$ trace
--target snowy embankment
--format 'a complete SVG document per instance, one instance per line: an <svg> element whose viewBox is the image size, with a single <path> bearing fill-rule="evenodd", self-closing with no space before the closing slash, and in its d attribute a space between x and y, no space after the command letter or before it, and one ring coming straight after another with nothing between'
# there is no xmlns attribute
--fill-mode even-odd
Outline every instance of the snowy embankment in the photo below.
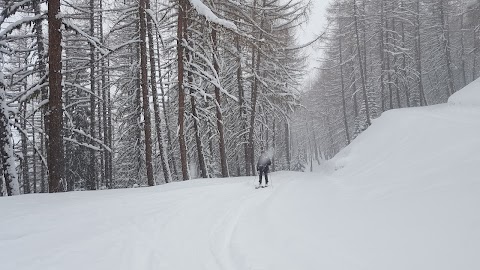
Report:
<svg viewBox="0 0 480 270"><path fill-rule="evenodd" d="M458 269L467 270L480 269L480 101L480 85L472 90L460 91L451 98L450 103L422 108L394 110L386 113L348 147L313 173L278 172L272 175L273 187L255 190L253 177L186 181L150 188L69 193L52 195L42 194L0 198L0 261L3 269L136 269L269 269L273 270L290 269L446 270Z"/></svg>

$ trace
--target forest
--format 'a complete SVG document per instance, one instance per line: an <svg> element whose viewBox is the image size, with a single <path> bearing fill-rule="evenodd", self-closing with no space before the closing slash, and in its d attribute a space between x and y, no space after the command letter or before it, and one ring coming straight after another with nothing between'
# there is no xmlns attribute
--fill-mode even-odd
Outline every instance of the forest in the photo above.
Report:
<svg viewBox="0 0 480 270"><path fill-rule="evenodd" d="M370 126L383 112L393 109L431 105L446 102L449 96L478 77L480 67L477 60L480 43L480 1L444 0L332 0L327 11L328 22L318 37L309 44L297 42L298 28L309 20L311 2L298 0L137 0L110 1L98 0L5 0L0 3L0 145L1 154L0 197L21 194L139 187L200 178L225 177L255 175L256 160L262 149L268 149L272 156L272 170L311 170L314 164L331 158ZM322 51L314 78L306 79L306 63L312 58L304 50L307 45Z"/></svg>

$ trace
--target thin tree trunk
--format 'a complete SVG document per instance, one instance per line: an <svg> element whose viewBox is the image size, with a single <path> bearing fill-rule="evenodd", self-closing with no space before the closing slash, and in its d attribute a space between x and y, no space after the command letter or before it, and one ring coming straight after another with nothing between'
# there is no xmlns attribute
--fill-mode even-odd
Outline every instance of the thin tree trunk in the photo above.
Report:
<svg viewBox="0 0 480 270"><path fill-rule="evenodd" d="M467 83L466 72L466 63L465 58L466 60L465 49L465 33L463 27L464 29L464 21L463 14L460 14L460 22L461 40L461 55L460 55L462 63L462 73L463 85L464 87Z"/></svg>
<svg viewBox="0 0 480 270"><path fill-rule="evenodd" d="M101 80L102 90L101 88L102 96L102 101L103 107L102 105L103 127L103 141L104 145L109 146L109 128L107 112L109 109L107 94L110 95L109 91L109 87L107 84L107 79L105 67L105 60L106 59L102 58L100 63L101 67L101 73L102 75ZM104 166L103 171L104 171L106 187L111 189L110 157L111 153L108 151L103 151L104 161L105 159ZM99 0L100 8L99 6L100 12L100 20L99 24L100 30L100 42L102 43L104 42L103 27L103 0Z"/></svg>
<svg viewBox="0 0 480 270"><path fill-rule="evenodd" d="M387 28L387 20L385 20L385 0L382 0L381 5L380 29L379 33L380 37L380 53L381 69L380 76L381 96L380 94L382 112L386 111L385 110L385 80L384 76L385 70L387 70L385 62L385 50L384 45L385 47L384 32L384 26L383 22L385 21L385 28ZM387 41L388 43L388 39L387 37Z"/></svg>
<svg viewBox="0 0 480 270"><path fill-rule="evenodd" d="M476 64L477 54L477 45L478 43L476 35L476 31L475 27L472 31L473 47L472 56L473 60L472 67L472 81L476 79L476 75L477 73L476 68L477 62Z"/></svg>
<svg viewBox="0 0 480 270"><path fill-rule="evenodd" d="M370 126L371 124L369 108L367 93L366 86L366 80L363 67L362 58L360 51L360 40L358 28L358 9L356 4L356 0L353 0L355 21L356 42L357 44L357 56L359 60L360 73L361 73L362 86L364 102L366 113L366 121L367 126Z"/></svg>
<svg viewBox="0 0 480 270"><path fill-rule="evenodd" d="M216 109L217 123L217 127L219 134L219 148L221 165L221 169L222 177L229 177L229 173L225 148L224 132L223 123L223 119L221 107L221 98L219 86L215 86ZM217 58L218 51L217 46L217 32L213 27L211 34L213 45L213 63L217 78L218 78L218 83L220 83L220 71Z"/></svg>
<svg viewBox="0 0 480 270"><path fill-rule="evenodd" d="M255 61L254 82L252 86L251 101L251 109L250 122L248 139L249 151L250 157L249 158L251 169L252 175L255 175L255 161L254 140L253 142L255 124L256 108L257 97L258 79L257 79L259 67L260 55L258 52L256 61Z"/></svg>
<svg viewBox="0 0 480 270"><path fill-rule="evenodd" d="M49 192L64 192L64 187L65 174L64 165L64 146L62 134L63 126L62 88L62 54L61 41L62 37L61 28L61 20L59 16L60 12L60 0L50 0L48 3L48 8L49 52L49 112L46 125L48 126L48 141L47 152L49 179Z"/></svg>
<svg viewBox="0 0 480 270"><path fill-rule="evenodd" d="M273 120L273 125L272 130L273 128L272 136L273 134L272 143L273 151L275 154L276 150L276 119L274 115ZM275 155L273 155L272 158L272 171L275 171L276 164L275 159Z"/></svg>
<svg viewBox="0 0 480 270"><path fill-rule="evenodd" d="M448 88L447 97L454 93L455 89L454 88L454 83L453 72L451 64L450 42L448 18L445 12L444 0L440 0L440 7L439 5L440 13L440 17L442 25L443 43L444 50L447 69L448 83Z"/></svg>
<svg viewBox="0 0 480 270"><path fill-rule="evenodd" d="M38 153L35 149L32 156L33 162L32 160L33 174L33 193L37 193L37 161L36 156ZM31 118L32 126L32 143L34 147L37 147L35 129L35 123L36 125L35 116L35 112L33 112L34 109L32 108L32 120ZM1 186L0 188L0 194L1 192Z"/></svg>
<svg viewBox="0 0 480 270"><path fill-rule="evenodd" d="M200 168L201 176L203 178L207 178L208 176L205 160L203 152L203 147L200 135L199 124L199 118L197 113L195 96L194 95L193 90L190 90L191 107L193 119L194 129L195 139L196 143L198 160Z"/></svg>
<svg viewBox="0 0 480 270"><path fill-rule="evenodd" d="M261 58L260 56L261 42L256 46L258 46L258 51L255 55L255 46L252 46L252 69L254 76L254 81L252 86L251 101L251 108L250 123L248 141L250 158L249 160L251 165L252 171L252 175L255 175L255 170L252 168L255 168L255 155L254 134L256 111L256 107L258 91L258 78L260 70L260 62ZM260 25L260 29L263 29L264 25L264 19L262 13ZM256 0L254 2L253 18L255 16ZM259 40L263 39L263 31L260 31ZM265 7L265 0L263 0L262 7Z"/></svg>
<svg viewBox="0 0 480 270"><path fill-rule="evenodd" d="M159 82L162 98L162 106L165 118L166 126L165 124L167 139L167 148L168 152L169 160L171 171L173 170L174 175L174 179L171 180L178 180L177 162L173 151L173 143L172 141L170 128L169 124L170 124L168 111L167 105L165 101L165 94L164 90L162 72L160 60L159 43L157 38L157 55L159 56L157 60L158 60L159 74ZM157 28L157 35L159 35L158 30Z"/></svg>
<svg viewBox="0 0 480 270"><path fill-rule="evenodd" d="M346 138L347 144L350 144L350 137L348 125L346 107L345 90L344 79L343 68L343 64L342 49L343 51L342 44L342 40L340 35L339 37L339 60L341 84L342 104L343 112L343 116L345 131ZM340 28L340 21L339 23L339 30ZM316 157L317 159L318 161L318 157Z"/></svg>
<svg viewBox="0 0 480 270"><path fill-rule="evenodd" d="M240 128L239 132L244 134L240 137L243 138L243 142L242 142L244 150L245 170L245 175L250 175L250 165L248 155L248 148L247 137L245 132L246 128L246 109L244 104L245 94L243 86L242 73L241 52L241 48L239 39L238 35L235 35L234 40L236 46L237 52L237 68L236 73L237 85L239 96L239 118L241 122Z"/></svg>
<svg viewBox="0 0 480 270"><path fill-rule="evenodd" d="M1 167L3 179L0 179L2 182L4 179L7 193L7 196L18 195L20 194L18 179L18 177L15 166L14 145L13 145L11 128L9 121L9 116L6 93L6 85L3 84L3 71L2 73L3 65L0 70L0 161L2 161ZM0 189L0 194L2 191Z"/></svg>
<svg viewBox="0 0 480 270"><path fill-rule="evenodd" d="M151 127L151 120L149 103L148 86L147 62L146 35L146 21L145 14L146 0L139 0L139 9L140 31L140 48L141 84L143 105L144 123L145 147L145 157L147 178L147 182L149 186L155 185L153 173L152 154Z"/></svg>
<svg viewBox="0 0 480 270"><path fill-rule="evenodd" d="M402 80L402 84L405 90L405 95L406 103L407 107L410 107L410 88L407 79L406 58L406 54L404 51L402 54L402 73L403 77ZM405 35L405 31L403 19L400 24L401 25L402 41L402 48L406 48ZM403 0L402 2L401 0L401 6L402 12L405 11L404 4Z"/></svg>
<svg viewBox="0 0 480 270"><path fill-rule="evenodd" d="M27 134L22 134L21 136L22 148L22 166L23 186L23 190L24 194L26 194L31 193L29 177L29 172L28 151L27 138ZM23 104L23 117L21 123L22 128L25 133L27 132L26 127L27 129L26 121L27 123L26 117L27 105L25 101ZM25 84L25 90L27 86Z"/></svg>
<svg viewBox="0 0 480 270"><path fill-rule="evenodd" d="M184 47L183 42L187 42L183 38L184 26L187 30L187 26L183 24L186 17L187 5L186 0L179 0L178 18L177 33L177 45L178 83L178 104L179 108L178 113L179 137L179 142L181 159L182 175L184 181L189 179L188 171L187 160L186 144L184 134L184 123L185 103L184 80L184 61L183 57L184 51Z"/></svg>
<svg viewBox="0 0 480 270"><path fill-rule="evenodd" d="M91 135L90 144L95 146L95 137L96 139L95 130L95 123L96 119L95 114L95 85L95 49L94 45L90 43L90 92L91 90L90 99L90 137ZM90 161L89 170L89 175L87 179L86 186L86 190L94 190L96 186L97 179L96 174L96 158L95 151L92 147L89 154ZM94 0L90 0L90 36L94 37Z"/></svg>
<svg viewBox="0 0 480 270"><path fill-rule="evenodd" d="M386 69L388 73L388 77L387 81L388 85L389 103L389 108L392 109L393 109L393 97L392 80L391 76L392 74L390 64L390 58L388 54L387 55L386 65ZM393 43L393 38L391 41L390 38L391 34L387 34L389 33L387 31L386 40L389 45L392 41ZM386 28L388 31L388 20L386 20ZM391 46L390 50L394 50L393 46ZM393 23L393 19L392 17L392 21Z"/></svg>
<svg viewBox="0 0 480 270"><path fill-rule="evenodd" d="M288 119L285 119L285 138L286 152L287 170L290 170L291 168L291 162L290 145L290 133Z"/></svg>
<svg viewBox="0 0 480 270"><path fill-rule="evenodd" d="M423 86L422 74L421 53L421 46L420 25L421 21L420 20L420 0L416 0L416 22L415 36L416 58L416 67L418 75L417 79L417 83L419 91L419 101L421 106L428 105L426 99ZM414 104L415 107L418 104Z"/></svg>
<svg viewBox="0 0 480 270"><path fill-rule="evenodd" d="M37 20L34 26L35 29L37 46L38 60L39 76L42 77L46 74L45 53L43 37L43 30L41 21ZM46 117L47 119L48 106L44 106L42 116L41 123L44 129L44 133L40 135L41 152L42 156L45 156L45 149L47 148L47 144L46 131L49 131L47 124ZM41 169L41 179L40 190L42 193L46 193L46 188L45 181L46 183L45 168L42 162ZM34 14L39 16L40 12L40 0L33 0L34 10ZM41 87L41 101L48 99L48 91L46 87Z"/></svg>
<svg viewBox="0 0 480 270"><path fill-rule="evenodd" d="M171 174L169 166L167 161L168 159L166 155L165 146L163 135L163 132L161 128L161 120L157 89L156 69L155 64L154 47L152 29L152 18L147 14L147 30L149 45L150 69L150 81L152 90L154 109L155 124L159 149L164 177L166 183L171 182ZM150 9L150 0L146 0L146 9Z"/></svg>
<svg viewBox="0 0 480 270"><path fill-rule="evenodd" d="M358 116L359 111L358 109L357 94L356 79L354 63L354 57L351 57L350 64L352 72L351 75L352 94L354 114L355 120ZM353 51L353 46L350 46L350 52L352 56L355 54L354 49Z"/></svg>

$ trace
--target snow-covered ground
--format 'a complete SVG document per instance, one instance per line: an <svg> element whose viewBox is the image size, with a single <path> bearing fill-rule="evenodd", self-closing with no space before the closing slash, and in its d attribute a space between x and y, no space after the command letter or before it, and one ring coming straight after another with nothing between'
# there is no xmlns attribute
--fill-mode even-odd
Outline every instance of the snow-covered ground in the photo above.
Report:
<svg viewBox="0 0 480 270"><path fill-rule="evenodd" d="M315 173L279 172L272 174L273 187L255 190L253 177L223 179L195 180L149 188L68 193L27 195L0 199L0 269L83 269L186 269L253 269L290 270L294 269L443 270L480 270L480 102L480 82L471 90L458 92L445 104L421 108L393 110L374 121L372 126L332 160L319 167Z"/></svg>

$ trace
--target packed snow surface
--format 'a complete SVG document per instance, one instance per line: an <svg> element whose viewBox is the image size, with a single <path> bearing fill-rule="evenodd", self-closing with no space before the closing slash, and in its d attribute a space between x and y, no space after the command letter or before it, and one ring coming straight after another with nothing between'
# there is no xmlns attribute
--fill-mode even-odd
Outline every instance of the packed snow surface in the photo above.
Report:
<svg viewBox="0 0 480 270"><path fill-rule="evenodd" d="M480 268L480 106L462 106L471 95L459 95L457 102L422 108L393 110L374 121L372 126L333 159L318 167L314 173L278 172L271 175L273 186L255 191L253 177L185 181L149 188L67 193L54 195L42 194L0 198L0 261L3 269L113 269L117 270L128 269L233 269L257 269L284 270L301 269L356 270L475 270Z"/></svg>

